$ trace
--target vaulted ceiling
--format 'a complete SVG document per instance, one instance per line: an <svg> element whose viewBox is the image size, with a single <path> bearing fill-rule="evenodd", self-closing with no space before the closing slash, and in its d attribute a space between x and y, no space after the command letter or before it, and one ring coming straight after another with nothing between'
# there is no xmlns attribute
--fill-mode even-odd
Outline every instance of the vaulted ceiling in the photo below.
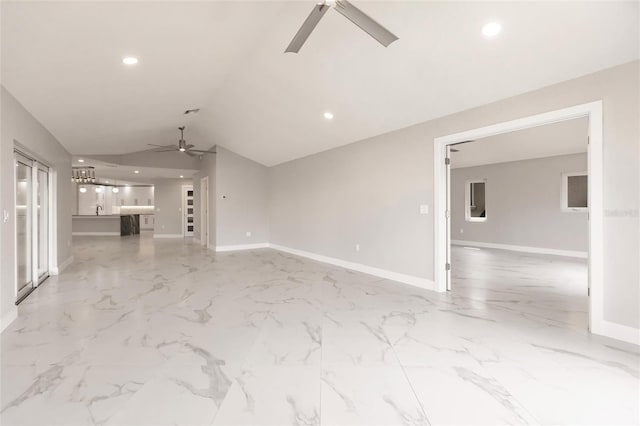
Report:
<svg viewBox="0 0 640 426"><path fill-rule="evenodd" d="M74 154L120 154L148 149L147 143L166 144L176 143L179 125L187 125L185 138L202 150L216 143L264 164L273 165L600 70L638 58L638 2L471 2L352 1L400 38L386 49L340 15L330 10L298 54L282 53L313 6L315 1L157 2L2 2L1 83ZM479 30L488 21L499 21L504 31L497 37L488 40ZM140 62L133 67L121 64L124 56L137 56ZM197 115L182 115L189 108L202 108ZM329 122L322 115L329 110L336 116Z"/></svg>

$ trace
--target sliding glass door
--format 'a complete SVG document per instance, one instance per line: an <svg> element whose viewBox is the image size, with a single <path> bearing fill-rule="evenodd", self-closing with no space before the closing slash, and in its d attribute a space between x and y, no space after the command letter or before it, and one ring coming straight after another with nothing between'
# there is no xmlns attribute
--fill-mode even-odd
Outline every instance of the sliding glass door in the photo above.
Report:
<svg viewBox="0 0 640 426"><path fill-rule="evenodd" d="M16 294L16 304L23 299L41 282L49 276L49 239L50 231L49 216L50 184L48 167L15 151L14 157L15 163L15 200L16 236L16 267L17 271Z"/></svg>
<svg viewBox="0 0 640 426"><path fill-rule="evenodd" d="M34 288L33 271L33 219L33 180L32 182L33 172L32 161L16 153L15 160L16 186L15 190L16 200L16 209L15 214L16 222L17 290L17 300L20 300L28 294Z"/></svg>
<svg viewBox="0 0 640 426"><path fill-rule="evenodd" d="M41 282L49 276L49 169L42 164L38 164L37 177L37 221L38 271L38 282Z"/></svg>

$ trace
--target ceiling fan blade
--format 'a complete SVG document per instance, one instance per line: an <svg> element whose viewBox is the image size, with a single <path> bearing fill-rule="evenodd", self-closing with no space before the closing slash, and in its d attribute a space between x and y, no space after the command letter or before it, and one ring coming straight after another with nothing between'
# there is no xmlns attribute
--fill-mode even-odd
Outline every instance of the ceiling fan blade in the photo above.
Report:
<svg viewBox="0 0 640 426"><path fill-rule="evenodd" d="M196 145L191 144L187 144L185 147L187 151L188 150L194 147Z"/></svg>
<svg viewBox="0 0 640 426"><path fill-rule="evenodd" d="M335 10L340 13L362 29L384 46L386 47L398 39L398 37L367 15L357 7L345 0L336 0L335 6Z"/></svg>
<svg viewBox="0 0 640 426"><path fill-rule="evenodd" d="M178 150L174 149L167 149L165 150L157 150L153 152L175 152Z"/></svg>
<svg viewBox="0 0 640 426"><path fill-rule="evenodd" d="M302 25L285 51L285 53L289 52L298 53L300 49L325 13L326 13L329 8L328 4L316 4L313 9Z"/></svg>
<svg viewBox="0 0 640 426"><path fill-rule="evenodd" d="M184 151L184 153L191 157L195 157L200 155L196 153L191 150L186 150L188 151Z"/></svg>
<svg viewBox="0 0 640 426"><path fill-rule="evenodd" d="M152 146L165 148L174 146L172 145L164 145L152 144L148 144L146 145Z"/></svg>

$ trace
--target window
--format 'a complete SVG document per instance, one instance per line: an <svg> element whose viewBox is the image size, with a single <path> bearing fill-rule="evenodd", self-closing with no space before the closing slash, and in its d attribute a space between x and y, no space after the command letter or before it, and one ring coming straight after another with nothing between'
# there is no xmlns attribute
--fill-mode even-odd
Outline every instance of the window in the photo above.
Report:
<svg viewBox="0 0 640 426"><path fill-rule="evenodd" d="M486 195L486 180L472 180L466 182L465 189L465 215L466 221L473 222L483 222L487 220Z"/></svg>
<svg viewBox="0 0 640 426"><path fill-rule="evenodd" d="M588 176L587 172L577 172L573 173L564 173L562 176L562 191L561 210L567 212L583 212L588 210Z"/></svg>

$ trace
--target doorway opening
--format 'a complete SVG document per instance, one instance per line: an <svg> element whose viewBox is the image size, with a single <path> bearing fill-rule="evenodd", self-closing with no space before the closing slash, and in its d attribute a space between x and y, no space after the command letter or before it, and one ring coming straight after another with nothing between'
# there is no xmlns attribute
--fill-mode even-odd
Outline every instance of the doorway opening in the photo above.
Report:
<svg viewBox="0 0 640 426"><path fill-rule="evenodd" d="M14 154L15 173L14 178L15 183L16 253L16 276L15 301L16 305L26 298L36 287L49 277L51 268L51 204L52 198L51 191L50 170L48 166L16 150Z"/></svg>
<svg viewBox="0 0 640 426"><path fill-rule="evenodd" d="M493 137L493 141L500 140L496 136L580 118L585 118L588 137L586 168L588 175L587 197L588 201L588 238L587 247L588 259L587 263L588 279L588 328L592 333L603 334L603 275L602 266L603 260L602 237L603 220L602 167L603 162L602 147L602 102L599 101L572 107L437 138L434 143L435 195L435 251L436 255L435 284L438 291L446 291L452 288L452 257L460 254L484 264L487 260L478 255L478 247L462 248L467 246L460 236L460 227L452 231L452 193L451 166L452 150L462 151L455 145L471 144L472 141ZM464 205L462 214L466 224L473 225L485 225L495 221L496 217L502 207L491 203L492 179L481 176L473 176L466 179L461 188L465 195L458 197ZM484 249L500 248L498 243L490 243ZM556 208L561 209L562 200L558 196ZM527 192L523 189L518 196L526 198ZM557 178L557 184L562 185L562 173ZM516 244L511 244L510 249L518 248ZM451 245L461 241L463 246ZM585 170L573 170L573 172L580 172ZM480 203L482 211L478 211ZM455 230L455 238L451 237Z"/></svg>

